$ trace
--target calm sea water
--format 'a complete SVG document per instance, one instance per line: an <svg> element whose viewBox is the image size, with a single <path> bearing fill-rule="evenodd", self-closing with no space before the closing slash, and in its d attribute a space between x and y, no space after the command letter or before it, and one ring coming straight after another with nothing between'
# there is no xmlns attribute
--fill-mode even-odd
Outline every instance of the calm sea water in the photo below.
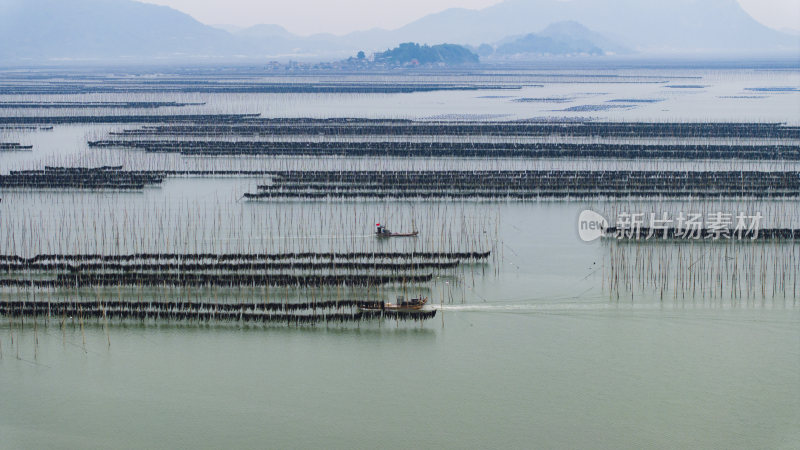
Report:
<svg viewBox="0 0 800 450"><path fill-rule="evenodd" d="M342 327L279 327L179 324L60 324L0 321L0 448L252 448L256 447L397 448L422 447L467 448L798 448L800 430L800 305L791 294L732 300L703 295L660 296L646 290L618 298L607 293L607 243L581 243L575 226L581 203L337 203L303 202L280 204L235 201L261 180L178 179L138 194L59 192L4 192L0 209L2 253L23 253L22 229L42 249L118 249L90 225L100 223L111 233L126 223L101 217L141 216L142 236L153 235L152 223L165 216L176 237L197 234L198 230L224 230L209 243L222 249L375 247L370 233L373 219L387 218L405 227L413 223L424 233L417 243L392 243L402 249L460 244L491 248L495 254L487 264L468 267L457 282L442 278L425 287L440 315L424 324L386 322ZM453 92L392 95L312 96L190 96L214 111L260 112L266 115L423 117L463 114L507 114L509 118L575 115L627 120L759 120L797 122L800 112L797 93L760 93L761 99L719 98L746 94L749 87L798 85L798 72L717 71L689 74L706 87L693 94L660 85L550 83L512 95L523 97L567 96L613 98L664 98L629 110L578 114L549 111L595 100L552 105L480 97L498 92ZM17 133L18 141L35 143L33 154L0 155L0 172L52 162L94 161L84 143L115 127L61 126L49 132ZM320 221L310 230L291 234L276 228L275 221ZM797 202L781 202L770 207L791 223L797 221ZM177 225L192 207L200 211L196 225ZM636 207L662 208L664 203L644 202ZM227 219L215 225L212 217L222 215Z"/></svg>

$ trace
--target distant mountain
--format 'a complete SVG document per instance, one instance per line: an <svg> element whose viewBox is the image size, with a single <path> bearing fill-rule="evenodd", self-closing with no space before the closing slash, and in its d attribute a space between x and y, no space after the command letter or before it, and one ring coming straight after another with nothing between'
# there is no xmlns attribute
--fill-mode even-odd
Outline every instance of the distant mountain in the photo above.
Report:
<svg viewBox="0 0 800 450"><path fill-rule="evenodd" d="M510 37L500 41L491 48L495 49L491 52L484 46L480 47L482 57L491 55L497 58L521 58L544 55L556 55L560 56L573 55L601 55L623 53L631 53L629 50L598 33L592 31L574 21L565 21L552 24L538 33L532 33L519 37Z"/></svg>
<svg viewBox="0 0 800 450"><path fill-rule="evenodd" d="M601 33L596 32L575 21L560 21L551 24L537 34L557 40L573 42L579 45L589 45L598 47L606 54L621 54L632 53L631 49L608 37Z"/></svg>
<svg viewBox="0 0 800 450"><path fill-rule="evenodd" d="M231 31L233 35L247 42L254 47L263 49L263 53L275 56L288 55L300 56L304 55L309 56L314 55L331 58L352 54L357 47L340 41L338 36L323 33L310 36L299 36L291 33L281 26L273 24L261 24L250 27Z"/></svg>
<svg viewBox="0 0 800 450"><path fill-rule="evenodd" d="M282 57L331 58L348 56L360 47L338 42L334 36L323 34L309 37L296 36L277 25L260 25L248 28L221 25L214 27L200 23L188 15L170 8L128 0L0 0L0 65L59 62L64 61L113 63L128 62L183 61L208 60L265 60Z"/></svg>
<svg viewBox="0 0 800 450"><path fill-rule="evenodd" d="M239 29L231 32L239 36L255 39L268 39L272 38L291 39L302 39L294 35L281 26L274 24L261 24L250 27Z"/></svg>
<svg viewBox="0 0 800 450"><path fill-rule="evenodd" d="M209 56L237 54L247 50L247 45L225 32L200 23L184 13L165 7L125 0L0 0L0 61L39 61L53 59L111 59L116 60L205 55Z"/></svg>
<svg viewBox="0 0 800 450"><path fill-rule="evenodd" d="M396 30L375 30L353 33L346 38L384 45L411 39L431 43L447 41L473 45L489 42L496 42L510 35L524 35L555 22L574 21L613 39L632 50L654 53L724 53L796 51L800 48L800 39L767 27L756 21L741 8L736 0L508 0L480 10L455 8L429 15Z"/></svg>
<svg viewBox="0 0 800 450"><path fill-rule="evenodd" d="M531 33L515 40L501 45L495 50L495 55L582 55L600 55L604 54L602 49L587 41L574 40L570 39L558 39Z"/></svg>
<svg viewBox="0 0 800 450"><path fill-rule="evenodd" d="M246 27L229 24L213 24L212 27L217 29L222 30L231 34L234 34L242 31L249 27Z"/></svg>
<svg viewBox="0 0 800 450"><path fill-rule="evenodd" d="M408 42L401 44L396 48L374 54L374 63L389 66L430 65L446 65L477 64L479 60L478 56L466 48L462 46L451 44L443 44L431 46Z"/></svg>
<svg viewBox="0 0 800 450"><path fill-rule="evenodd" d="M361 49L369 54L409 41L432 45L450 41L464 45L496 44L477 49L483 55L509 43L502 51L560 54L583 53L620 53L627 49L650 54L668 53L675 54L800 52L800 38L768 28L755 21L733 0L509 0L481 10L451 9L424 17L396 30L371 29L340 36L325 34L297 36L276 25L261 25L243 29L227 26L213 27L200 23L188 15L170 8L128 0L0 0L0 65L51 63L57 61L69 61L113 63L128 61L180 61L207 58L213 60L325 59L332 60L352 55Z"/></svg>

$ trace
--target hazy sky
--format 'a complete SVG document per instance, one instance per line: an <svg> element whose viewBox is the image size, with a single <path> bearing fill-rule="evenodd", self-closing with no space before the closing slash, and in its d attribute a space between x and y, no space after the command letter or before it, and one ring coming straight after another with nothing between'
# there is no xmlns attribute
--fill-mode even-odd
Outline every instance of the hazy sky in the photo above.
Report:
<svg viewBox="0 0 800 450"><path fill-rule="evenodd" d="M170 6L189 14L205 24L227 24L246 26L263 23L280 25L297 34L311 34L323 31L338 34L375 27L394 29L428 14L454 7L478 9L497 3L503 0L291 0L139 0L144 2ZM762 23L777 29L790 28L800 31L800 0L738 0L745 10Z"/></svg>

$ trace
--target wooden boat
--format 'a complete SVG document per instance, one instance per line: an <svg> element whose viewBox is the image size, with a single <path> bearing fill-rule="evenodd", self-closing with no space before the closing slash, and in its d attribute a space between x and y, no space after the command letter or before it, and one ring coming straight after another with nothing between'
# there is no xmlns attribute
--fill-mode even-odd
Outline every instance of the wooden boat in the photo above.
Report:
<svg viewBox="0 0 800 450"><path fill-rule="evenodd" d="M391 231L385 227L380 225L381 224L376 224L376 229L375 233L376 237L382 238L395 237L415 237L420 233L417 231L406 233L396 233Z"/></svg>
<svg viewBox="0 0 800 450"><path fill-rule="evenodd" d="M363 310L380 311L384 310L399 311L414 311L419 310L428 302L428 297L422 297L405 300L405 297L397 297L397 303L380 302L382 303L364 303L358 306Z"/></svg>
<svg viewBox="0 0 800 450"><path fill-rule="evenodd" d="M395 237L414 237L418 235L419 233L420 232L416 231L408 233L397 233L386 231L388 232L380 233L376 232L376 237L382 238Z"/></svg>

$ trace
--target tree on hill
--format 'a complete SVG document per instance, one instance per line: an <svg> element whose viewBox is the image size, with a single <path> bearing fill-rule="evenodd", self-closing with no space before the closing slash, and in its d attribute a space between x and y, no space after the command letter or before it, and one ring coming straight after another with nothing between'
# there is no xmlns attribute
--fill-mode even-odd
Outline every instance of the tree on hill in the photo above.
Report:
<svg viewBox="0 0 800 450"><path fill-rule="evenodd" d="M422 65L443 63L447 65L468 64L475 64L479 62L479 57L463 46L452 44L443 44L431 46L409 42L400 44L398 47L382 52L376 53L374 58L376 63L382 63L390 65L403 65L418 64Z"/></svg>

